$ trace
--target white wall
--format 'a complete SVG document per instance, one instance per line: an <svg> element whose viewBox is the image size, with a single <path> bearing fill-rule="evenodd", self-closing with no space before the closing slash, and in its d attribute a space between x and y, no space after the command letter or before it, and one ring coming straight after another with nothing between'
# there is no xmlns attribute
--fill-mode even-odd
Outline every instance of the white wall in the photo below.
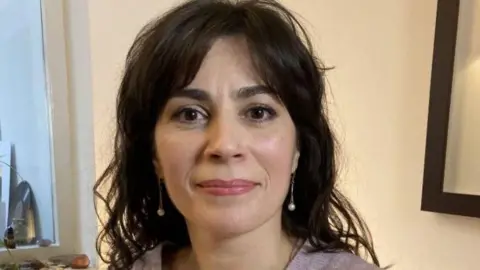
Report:
<svg viewBox="0 0 480 270"><path fill-rule="evenodd" d="M419 270L478 269L479 265L478 256L480 249L480 220L460 217L421 212L420 205L427 116L428 96L433 44L433 40L436 0L369 1L323 0L284 0L286 4L302 15L308 22L320 55L329 64L337 68L329 73L329 81L334 99L332 110L340 138L343 142L346 158L343 186L370 224L381 259L384 263L395 263L396 269ZM151 18L179 1L173 0L128 0L123 1L109 0L96 1L89 0L88 11L91 87L93 103L94 135L96 172L97 178L109 159L115 97L125 55L134 37L142 25Z"/></svg>
<svg viewBox="0 0 480 270"><path fill-rule="evenodd" d="M49 109L47 99L43 53L40 1L36 1L26 4L19 1L7 1L0 9L0 140L12 142L13 148L12 162L21 176L29 183L33 191L39 212L41 236L49 239L54 240L54 232L52 198L52 178ZM21 180L12 171L11 178L12 178L11 189Z"/></svg>
<svg viewBox="0 0 480 270"><path fill-rule="evenodd" d="M74 188L76 192L75 205L79 206L79 209L72 209L72 216L75 215L78 222L77 231L71 233L77 235L76 252L87 254L90 258L93 266L97 263L95 241L99 229L97 225L93 202L93 187L96 179L95 170L96 155L94 146L98 146L98 143L94 141L93 136L94 111L92 106L94 93L97 93L103 89L92 88L92 65L91 60L90 25L87 1L68 0L64 2L64 12L66 47L68 71L68 87L70 91L69 99L72 148L72 171L76 184Z"/></svg>

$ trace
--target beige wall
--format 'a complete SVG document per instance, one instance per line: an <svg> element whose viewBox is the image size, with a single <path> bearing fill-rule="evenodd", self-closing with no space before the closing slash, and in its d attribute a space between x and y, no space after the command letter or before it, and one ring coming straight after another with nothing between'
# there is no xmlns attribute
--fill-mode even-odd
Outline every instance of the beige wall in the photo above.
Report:
<svg viewBox="0 0 480 270"><path fill-rule="evenodd" d="M381 259L385 263L393 263L397 265L394 269L423 269L427 270L480 269L480 220L421 212L420 205L430 71L436 2L432 0L361 1L341 0L284 0L288 5L303 16L308 22L320 55L328 64L337 68L328 75L333 97L332 109L339 135L345 149L346 159L343 186L364 215L373 232ZM88 5L89 40L91 81L93 104L95 159L98 177L108 158L115 96L125 54L139 28L153 16L160 13L178 1L172 0L101 0L89 0Z"/></svg>

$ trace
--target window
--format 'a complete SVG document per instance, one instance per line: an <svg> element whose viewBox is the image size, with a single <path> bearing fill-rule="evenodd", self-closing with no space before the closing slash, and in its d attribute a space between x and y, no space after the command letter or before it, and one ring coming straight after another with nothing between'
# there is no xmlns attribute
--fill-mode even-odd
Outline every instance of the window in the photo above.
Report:
<svg viewBox="0 0 480 270"><path fill-rule="evenodd" d="M72 161L69 100L63 15L63 1L53 0L0 0L0 182L0 229L2 234L6 226L15 225L15 235L19 243L13 253L17 259L34 256L40 259L55 255L75 253L78 240L76 221L78 209L76 203L78 184L72 172ZM52 241L51 247L38 247L36 244L38 239L47 239ZM0 249L0 261L6 261L8 255L4 249Z"/></svg>
<svg viewBox="0 0 480 270"><path fill-rule="evenodd" d="M15 238L18 245L25 245L34 244L37 237L55 241L52 199L52 180L54 176L52 165L50 116L49 109L50 104L46 80L43 53L41 6L39 1L10 1L4 2L1 12L0 63L0 146L3 150L2 155L2 171L0 217L0 232L5 231L6 227L12 224L15 228ZM12 170L8 169L7 164L12 166Z"/></svg>

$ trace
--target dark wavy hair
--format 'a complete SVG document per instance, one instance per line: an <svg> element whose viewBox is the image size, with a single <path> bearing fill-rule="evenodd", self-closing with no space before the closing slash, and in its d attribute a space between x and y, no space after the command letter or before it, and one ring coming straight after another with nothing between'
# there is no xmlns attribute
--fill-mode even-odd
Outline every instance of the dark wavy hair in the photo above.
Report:
<svg viewBox="0 0 480 270"><path fill-rule="evenodd" d="M368 228L352 206L336 187L337 171L337 148L333 133L328 123L325 87L325 67L315 55L306 31L292 13L282 5L272 0L253 0L239 1L217 0L199 0L185 2L145 26L138 35L128 53L124 72L117 98L116 117L116 129L113 158L95 185L96 209L99 216L99 202L106 212L103 227L97 239L97 251L103 261L109 264L110 269L127 269L147 251L164 242L172 243L179 248L190 246L190 241L184 218L167 196L163 196L166 215L160 218L156 213L159 200L159 185L152 161L155 157L153 132L156 123L173 91L183 88L192 81L211 46L218 38L229 36L239 36L246 39L255 69L267 87L274 90L287 109L296 127L300 153L295 182L296 211L287 211L287 200L283 204L282 227L287 234L310 244L313 252L344 252L369 256L375 264L379 264Z"/></svg>

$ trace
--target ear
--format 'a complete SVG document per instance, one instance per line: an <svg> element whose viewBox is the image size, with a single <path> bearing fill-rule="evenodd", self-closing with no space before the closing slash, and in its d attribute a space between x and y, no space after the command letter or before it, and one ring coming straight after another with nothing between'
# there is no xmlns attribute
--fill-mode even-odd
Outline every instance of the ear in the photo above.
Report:
<svg viewBox="0 0 480 270"><path fill-rule="evenodd" d="M294 154L292 164L292 168L291 172L292 174L295 173L296 170L298 166L298 162L300 155L300 153L298 149L296 149Z"/></svg>
<svg viewBox="0 0 480 270"><path fill-rule="evenodd" d="M160 163L158 159L154 159L153 162L154 167L155 171L156 174L159 179L163 179L164 178L163 171L161 167Z"/></svg>

